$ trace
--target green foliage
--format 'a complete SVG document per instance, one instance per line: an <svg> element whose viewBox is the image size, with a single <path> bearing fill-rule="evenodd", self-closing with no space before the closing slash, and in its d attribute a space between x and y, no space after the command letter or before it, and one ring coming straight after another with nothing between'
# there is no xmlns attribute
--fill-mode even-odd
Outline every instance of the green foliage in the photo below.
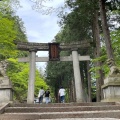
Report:
<svg viewBox="0 0 120 120"><path fill-rule="evenodd" d="M66 2L69 7L70 7L72 12L67 15L63 15L62 20L61 18L60 25L61 25L63 29L63 33L64 33L67 39L66 41L68 42L69 41L80 41L86 39L90 39L92 35L91 31L92 27L93 17L95 11L95 7L97 10L98 4L96 1L97 0L89 1L88 0L86 1L82 0L76 1L67 0Z"/></svg>
<svg viewBox="0 0 120 120"><path fill-rule="evenodd" d="M90 70L90 72L92 72L92 77L94 79L95 79L99 78L99 74L98 76L97 71L101 69L103 72L105 76L107 76L110 70L106 62L107 58L106 51L105 53L105 48L106 47L102 46L101 51L102 56L99 57L91 60L91 62L95 63L94 64L99 61L103 64L99 67L92 67ZM112 46L114 51L115 61L117 66L120 66L120 30L114 30L116 31L112 31L111 34ZM97 74L93 74L93 73L95 73Z"/></svg>
<svg viewBox="0 0 120 120"><path fill-rule="evenodd" d="M17 40L26 42L27 40L26 33L25 29L24 24L21 19L17 16L15 16L15 14L12 8L14 6L19 5L19 4L18 0L13 1L11 0L4 0L0 2L0 60L4 60L7 59L9 64L8 65L7 74L10 79L12 82L14 94L14 100L22 101L23 100L27 98L28 83L29 73L29 64L27 63L19 63L17 59L15 58L20 57L26 57L28 56L28 52L19 51L16 49L16 45L14 44L14 40ZM43 86L45 90L46 88L47 90L48 86L45 82L43 77L40 76L40 72L36 69L35 88L35 95L36 97L41 86ZM13 5L12 7L10 6Z"/></svg>
<svg viewBox="0 0 120 120"><path fill-rule="evenodd" d="M9 18L4 18L4 17L0 19L0 29L1 27L0 32L0 55L5 57L6 58L7 58L18 53L17 52L15 49L16 48L13 42L14 39L15 41L17 32L13 29L14 27L14 21L7 19Z"/></svg>
<svg viewBox="0 0 120 120"><path fill-rule="evenodd" d="M92 36L91 32L92 26L91 28L92 21L92 17L94 12L93 11L94 8L92 2L88 1L85 1L82 0L78 1L67 1L68 6L71 7L72 11L72 12L67 15L63 15L60 22L61 27L61 31L55 36L55 41L61 43L63 42L68 43L75 41L83 41L87 39L91 40ZM69 86L68 83L72 80L74 79L73 67L72 62L56 62L52 63L48 63L46 70L47 77L47 81L45 81L53 87L56 92L61 84L62 85L66 88L70 87ZM81 70L83 72L82 77L85 80L86 75L85 70L86 72L84 65L82 65ZM61 52L60 55L67 56L71 54L71 51L66 51L68 52ZM88 50L81 50L80 48L79 54L84 55L85 55ZM49 82L52 81L53 81L52 84ZM84 82L87 83L87 80ZM91 49L90 47L89 50Z"/></svg>
<svg viewBox="0 0 120 120"><path fill-rule="evenodd" d="M112 44L114 52L115 60L117 65L120 66L120 30L114 30L116 31L112 31L111 34Z"/></svg>
<svg viewBox="0 0 120 120"><path fill-rule="evenodd" d="M118 0L108 0L110 1L106 0L106 6L110 7L109 8L109 10L113 11L114 10L120 10L120 1Z"/></svg>
<svg viewBox="0 0 120 120"><path fill-rule="evenodd" d="M44 77L43 79L40 75L40 71L39 73L38 69L36 69L36 73L35 84L35 96L38 96L39 89L42 87L45 89L43 90L47 90L49 87L46 83L44 79Z"/></svg>
<svg viewBox="0 0 120 120"><path fill-rule="evenodd" d="M9 77L12 82L14 93L14 100L20 100L20 101L26 98L27 94L26 95L27 91L28 77L28 70L29 72L28 65L26 64L20 63L19 64L17 60L11 58L9 59L8 60L9 63L7 71Z"/></svg>
<svg viewBox="0 0 120 120"><path fill-rule="evenodd" d="M79 41L89 39L89 40L93 39L93 27L94 15L96 11L99 11L99 7L98 2L97 0L88 1L90 0L81 0L77 1L67 0L66 3L71 10L72 11L68 14L61 16L61 20L60 23L61 27L61 31L55 36L55 41L60 43L63 42L69 43L75 41ZM108 66L106 63L107 57L106 52L106 48L105 44L101 38L101 56L97 58L93 59L94 57L94 53L93 49L91 49L93 47L92 44L90 49L89 48L89 53L92 59L91 64L90 63L91 67L90 71L92 74L92 78L94 81L92 85L92 88L94 96L95 98L95 93L96 91L94 90L96 86L95 82L100 76L97 72L98 70L102 70L105 76L108 74L109 70ZM120 46L120 42L119 35L120 31L115 31L115 26L112 25L114 24L109 24L111 25L110 27L114 32L111 33L112 42L113 50L114 48L115 60L117 65L120 65L120 49L119 51ZM116 0L110 0L109 3L110 3L108 6L108 1L105 1L107 6L111 7L115 14L116 9L117 7L117 14L111 15L109 12L108 15L107 14L109 20L109 18L113 18L114 19L110 19L110 23L111 23L116 20L119 25L119 10L118 5L119 7L119 2ZM84 55L88 52L86 51L81 50L80 49L79 54ZM102 65L98 67L94 67L94 65L98 62L102 63L100 64ZM99 27L101 28L101 23L99 18L100 16L98 17L99 21ZM80 65L82 66L81 71L85 71L84 67L83 66L85 65ZM100 28L101 35L102 33L101 29ZM107 9L108 11L111 9ZM68 54L63 54L66 55ZM86 76L81 76L84 77ZM81 64L83 64L82 62ZM114 17L115 16L117 17ZM58 67L59 69L59 66ZM68 68L69 70L69 67Z"/></svg>
<svg viewBox="0 0 120 120"><path fill-rule="evenodd" d="M18 56L18 50L16 49L16 45L14 44L14 40L15 40L27 41L27 38L25 32L25 27L24 29L23 23L19 17L17 16L15 16L15 14L12 8L14 6L10 6L12 5L16 6L17 4L19 7L19 3L18 0L13 1L11 0L4 0L0 2L0 60L5 59L12 57L14 57L14 58ZM20 55L20 52L19 53Z"/></svg>
<svg viewBox="0 0 120 120"><path fill-rule="evenodd" d="M92 62L102 61L103 62L108 58L106 57L108 56L104 55L97 58L93 59L92 58Z"/></svg>

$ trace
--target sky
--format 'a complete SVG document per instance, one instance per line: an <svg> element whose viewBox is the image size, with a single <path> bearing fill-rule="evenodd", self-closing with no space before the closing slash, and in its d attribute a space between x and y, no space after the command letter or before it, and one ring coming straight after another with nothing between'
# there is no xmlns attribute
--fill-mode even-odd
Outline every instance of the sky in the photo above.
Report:
<svg viewBox="0 0 120 120"><path fill-rule="evenodd" d="M60 31L60 28L58 24L59 19L57 15L58 11L59 11L59 7L63 6L64 4L64 0L24 0L20 0L20 4L22 7L17 10L16 15L17 15L21 18L24 23L24 27L26 28L26 32L27 36L29 42L33 42L44 43L52 42L52 39L53 41L55 35ZM41 57L41 56L48 57L48 52L39 51L38 53L37 51L37 55ZM41 68L45 69L46 63L44 62L40 63L37 63L37 67L41 67ZM44 9L40 9L41 5L46 6L48 6L48 8L44 7L42 8ZM47 12L48 14L47 10L49 7L49 11L51 11L48 15ZM40 6L37 5L41 4ZM40 7L39 8L39 9L36 8ZM35 3L37 2L37 4ZM39 1L39 4L38 2ZM45 13L47 14L44 14Z"/></svg>

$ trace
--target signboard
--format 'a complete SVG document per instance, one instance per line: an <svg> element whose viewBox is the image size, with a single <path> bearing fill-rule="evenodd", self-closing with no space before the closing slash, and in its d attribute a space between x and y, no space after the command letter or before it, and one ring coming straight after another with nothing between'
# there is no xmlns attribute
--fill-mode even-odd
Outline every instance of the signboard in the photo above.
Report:
<svg viewBox="0 0 120 120"><path fill-rule="evenodd" d="M49 45L49 61L59 61L60 59L60 54L59 56L60 51L59 47L59 43L51 43L47 44Z"/></svg>

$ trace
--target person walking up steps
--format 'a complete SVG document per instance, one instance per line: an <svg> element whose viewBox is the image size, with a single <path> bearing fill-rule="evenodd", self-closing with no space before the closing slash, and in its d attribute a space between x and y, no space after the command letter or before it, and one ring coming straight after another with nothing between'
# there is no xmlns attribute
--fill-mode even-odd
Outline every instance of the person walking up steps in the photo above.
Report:
<svg viewBox="0 0 120 120"><path fill-rule="evenodd" d="M59 90L58 94L60 98L60 102L63 103L65 102L65 90L62 85L61 88Z"/></svg>
<svg viewBox="0 0 120 120"><path fill-rule="evenodd" d="M45 101L47 105L50 101L50 97L49 99L50 95L50 92L48 88L45 92Z"/></svg>

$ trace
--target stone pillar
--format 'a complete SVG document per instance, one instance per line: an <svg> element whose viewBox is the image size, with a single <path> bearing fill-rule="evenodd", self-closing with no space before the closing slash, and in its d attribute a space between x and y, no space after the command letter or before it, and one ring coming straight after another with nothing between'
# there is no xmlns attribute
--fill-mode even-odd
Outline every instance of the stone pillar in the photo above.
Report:
<svg viewBox="0 0 120 120"><path fill-rule="evenodd" d="M35 50L31 50L30 53L30 70L29 75L28 88L27 99L27 103L30 104L34 103L34 90L35 76L35 71L36 65L35 67L36 63L35 64L36 60L36 51Z"/></svg>
<svg viewBox="0 0 120 120"><path fill-rule="evenodd" d="M103 94L104 96L103 100L100 101L103 102L120 102L120 73L119 75L115 74L117 75L109 75L104 81L104 85L102 85Z"/></svg>
<svg viewBox="0 0 120 120"><path fill-rule="evenodd" d="M84 101L83 96L82 84L80 70L79 65L79 61L78 52L74 50L72 52L73 66L74 71L75 85L76 98L76 102L79 102L77 103L82 102Z"/></svg>
<svg viewBox="0 0 120 120"><path fill-rule="evenodd" d="M108 75L104 81L104 85L102 85L103 95L104 96L103 100L100 101L105 102L120 102L120 69L115 65L114 64L114 60L113 59L109 59L108 58L107 63L110 68L110 71Z"/></svg>
<svg viewBox="0 0 120 120"><path fill-rule="evenodd" d="M7 76L5 77L0 77L0 103L6 102L4 103L11 102L13 101L13 95L12 84L8 77Z"/></svg>

